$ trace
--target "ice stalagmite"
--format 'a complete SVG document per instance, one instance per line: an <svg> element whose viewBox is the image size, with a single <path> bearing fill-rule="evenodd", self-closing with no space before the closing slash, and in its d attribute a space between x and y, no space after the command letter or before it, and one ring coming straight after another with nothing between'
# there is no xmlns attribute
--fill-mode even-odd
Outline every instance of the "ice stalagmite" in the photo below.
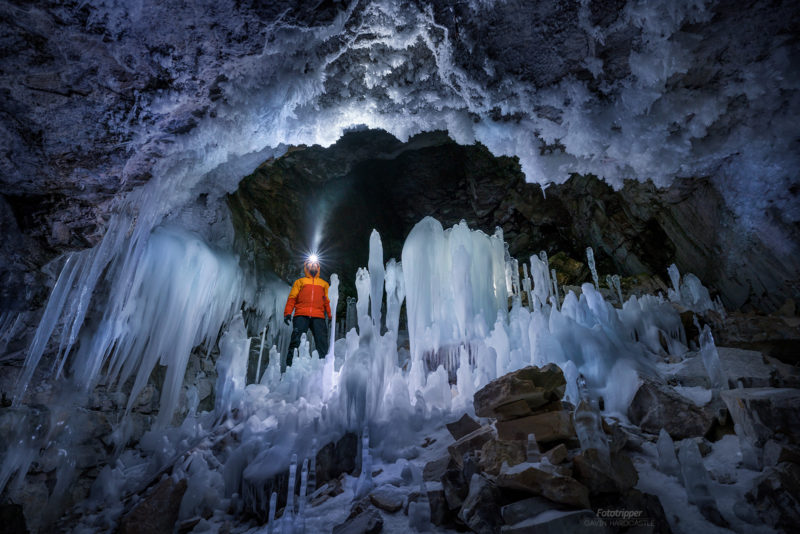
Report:
<svg viewBox="0 0 800 534"><path fill-rule="evenodd" d="M337 274L331 274L330 279L330 284L328 294L331 311L331 315L330 320L331 324L331 328L329 344L329 353L333 355L335 341L336 329L336 319L337 315L336 310L338 305L339 293L339 278ZM324 358L327 355L319 354L320 358Z"/></svg>
<svg viewBox="0 0 800 534"><path fill-rule="evenodd" d="M690 503L695 504L706 518L719 525L726 525L725 521L719 513L718 508L710 490L708 476L696 441L692 439L685 439L680 442L678 457L680 465L681 477Z"/></svg>
<svg viewBox="0 0 800 534"><path fill-rule="evenodd" d="M399 324L401 308L402 303L405 297L405 282L403 277L402 264L397 262L392 257L386 265L385 273L385 286L387 302L387 306L386 329L396 334L399 329Z"/></svg>
<svg viewBox="0 0 800 534"><path fill-rule="evenodd" d="M596 449L600 459L606 466L610 467L610 452L607 438L602 429L602 422L601 417L588 394L588 389L585 378L579 375L578 382L578 391L580 399L574 413L574 426L578 439L583 450Z"/></svg>
<svg viewBox="0 0 800 534"><path fill-rule="evenodd" d="M663 427L660 431L657 443L658 459L658 465L660 470L667 475L676 476L680 476L680 469L676 455L674 443L669 434Z"/></svg>
<svg viewBox="0 0 800 534"><path fill-rule="evenodd" d="M220 356L217 362L217 369L218 377L216 391L216 398L218 414L223 414L238 406L243 397L246 384L246 376L250 341L247 336L241 311L234 318L229 328L220 341ZM178 384L169 385L180 391Z"/></svg>
<svg viewBox="0 0 800 534"><path fill-rule="evenodd" d="M718 352L714 342L713 336L708 325L704 325L700 337L700 351L703 363L710 380L712 390L716 396L723 389L728 389L728 382L721 364Z"/></svg>
<svg viewBox="0 0 800 534"><path fill-rule="evenodd" d="M594 253L592 247L587 247L586 250L587 262L591 273L594 286L596 290L599 290L599 281L598 274L596 269Z"/></svg>
<svg viewBox="0 0 800 534"><path fill-rule="evenodd" d="M383 259L383 248L379 233L374 229L370 235L368 268L370 275L370 291L371 313L373 323L376 327L376 331L380 333L381 323L381 306L384 287L384 279L385 273Z"/></svg>
<svg viewBox="0 0 800 534"><path fill-rule="evenodd" d="M308 459L306 458L303 462L301 472L301 478L299 498L297 518L295 532L298 534L303 534L305 531L305 511L307 498L308 480L309 471L308 470Z"/></svg>
<svg viewBox="0 0 800 534"><path fill-rule="evenodd" d="M357 481L354 496L356 500L366 496L374 488L375 484L372 477L372 458L369 451L369 429L365 425L362 436L362 448L361 473Z"/></svg>
<svg viewBox="0 0 800 534"><path fill-rule="evenodd" d="M267 530L268 534L275 534L275 518L277 503L277 493L273 492L270 497L268 517L268 525Z"/></svg>
<svg viewBox="0 0 800 534"><path fill-rule="evenodd" d="M286 506L283 517L283 523L286 524L291 523L295 514L294 502L295 498L295 490L297 470L297 454L292 454L289 469L289 475Z"/></svg>
<svg viewBox="0 0 800 534"><path fill-rule="evenodd" d="M364 268L358 268L356 275L356 279L355 283L358 297L356 305L359 333L365 332L371 322L368 314L370 293L371 287L370 274L368 270Z"/></svg>

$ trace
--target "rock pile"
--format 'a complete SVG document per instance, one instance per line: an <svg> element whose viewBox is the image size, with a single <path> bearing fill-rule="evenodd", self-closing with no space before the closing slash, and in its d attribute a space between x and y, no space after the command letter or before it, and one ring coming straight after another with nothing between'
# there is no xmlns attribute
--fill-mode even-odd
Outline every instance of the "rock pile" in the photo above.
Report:
<svg viewBox="0 0 800 534"><path fill-rule="evenodd" d="M610 464L603 459L596 449L581 450L573 422L573 405L561 401L567 383L557 365L550 364L540 368L531 366L506 375L488 384L474 395L475 415L495 419L495 423L482 426L467 416L447 426L456 441L448 447L449 456L426 465L425 478L432 482L428 491L432 523L451 528L466 528L478 533L521 534L531 532L569 532L592 526L603 532L610 524L594 512L605 503L642 512L637 519L655 526L655 531L669 531L659 499L634 489L638 476L631 460L623 451L624 439L613 425L604 424L611 451Z"/></svg>

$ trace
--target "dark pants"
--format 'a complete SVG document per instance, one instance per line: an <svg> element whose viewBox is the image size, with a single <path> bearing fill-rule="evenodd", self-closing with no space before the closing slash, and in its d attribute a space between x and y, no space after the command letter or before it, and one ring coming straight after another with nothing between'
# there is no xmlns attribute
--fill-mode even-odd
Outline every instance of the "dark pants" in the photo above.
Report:
<svg viewBox="0 0 800 534"><path fill-rule="evenodd" d="M313 334L317 352L321 358L324 358L328 352L329 342L328 338L329 334L324 318L314 318L306 316L294 316L293 323L293 328L286 360L286 367L290 366L293 356L294 349L299 347L300 341L302 334L307 332L310 328Z"/></svg>

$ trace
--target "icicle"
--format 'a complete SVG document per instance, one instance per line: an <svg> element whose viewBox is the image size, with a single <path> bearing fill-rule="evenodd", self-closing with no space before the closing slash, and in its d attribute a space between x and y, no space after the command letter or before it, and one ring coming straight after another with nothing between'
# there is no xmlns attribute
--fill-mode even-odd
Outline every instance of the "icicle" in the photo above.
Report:
<svg viewBox="0 0 800 534"><path fill-rule="evenodd" d="M624 303L623 296L621 288L621 283L619 274L614 274L611 278L612 283L616 292L620 305L621 307Z"/></svg>
<svg viewBox="0 0 800 534"><path fill-rule="evenodd" d="M587 247L586 250L587 261L592 277L594 286L596 290L599 290L599 285L598 276L595 264L594 252L592 247Z"/></svg>

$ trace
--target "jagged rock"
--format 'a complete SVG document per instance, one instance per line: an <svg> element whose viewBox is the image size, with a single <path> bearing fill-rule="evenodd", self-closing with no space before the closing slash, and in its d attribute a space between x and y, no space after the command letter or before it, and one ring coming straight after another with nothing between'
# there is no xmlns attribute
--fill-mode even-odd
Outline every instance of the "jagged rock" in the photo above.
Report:
<svg viewBox="0 0 800 534"><path fill-rule="evenodd" d="M383 519L379 511L373 508L369 508L350 518L343 523L333 527L333 534L376 534L382 531L383 523Z"/></svg>
<svg viewBox="0 0 800 534"><path fill-rule="evenodd" d="M664 385L659 385L651 381L645 381L636 392L628 410L628 418L646 432L658 434L662 427L676 440L694 436L705 436L712 427L715 419L715 414L712 406L699 407L686 398L676 393Z"/></svg>
<svg viewBox="0 0 800 534"><path fill-rule="evenodd" d="M448 526L453 524L455 516L448 505L443 489L428 490L428 501L430 505L431 513L431 521L434 525L441 526Z"/></svg>
<svg viewBox="0 0 800 534"><path fill-rule="evenodd" d="M456 468L449 468L441 478L442 488L446 502L450 510L456 510L460 508L464 500L468 494L468 486L461 470Z"/></svg>
<svg viewBox="0 0 800 534"><path fill-rule="evenodd" d="M474 532L481 534L492 534L496 532L498 526L502 524L501 512L498 503L500 496L499 492L495 485L479 474L474 474L470 480L468 496L464 501L459 514L459 518Z"/></svg>
<svg viewBox="0 0 800 534"><path fill-rule="evenodd" d="M544 455L551 464L556 465L560 464L567 459L568 455L568 451L565 445L563 443L558 445L547 451Z"/></svg>
<svg viewBox="0 0 800 534"><path fill-rule="evenodd" d="M168 477L158 483L152 492L147 495L126 515L121 519L118 534L159 534L172 531L177 522L181 501L187 488L187 479L182 479L176 483L172 478Z"/></svg>
<svg viewBox="0 0 800 534"><path fill-rule="evenodd" d="M526 460L526 445L524 441L518 440L511 441L499 440L488 440L481 448L480 464L484 471L493 475L497 475L500 471L504 462L510 467L520 464Z"/></svg>
<svg viewBox="0 0 800 534"><path fill-rule="evenodd" d="M604 418L602 420L602 426L603 430L608 436L609 448L611 452L618 452L622 450L629 441L629 435L617 421Z"/></svg>
<svg viewBox="0 0 800 534"><path fill-rule="evenodd" d="M464 414L458 421L445 424L448 430L455 440L458 440L471 433L481 428L480 424L478 423L468 415Z"/></svg>
<svg viewBox="0 0 800 534"><path fill-rule="evenodd" d="M558 504L542 497L534 496L506 505L501 508L501 514L504 521L509 526L534 517L545 511L553 509L557 509L565 505Z"/></svg>
<svg viewBox="0 0 800 534"><path fill-rule="evenodd" d="M580 453L573 458L575 477L587 487L592 495L602 493L618 493L632 488L638 482L638 474L629 456L619 453L611 455L611 466L604 465L596 449L588 449Z"/></svg>
<svg viewBox="0 0 800 534"><path fill-rule="evenodd" d="M423 480L428 481L439 481L447 469L449 464L452 462L452 457L448 454L447 454L426 463L423 469Z"/></svg>
<svg viewBox="0 0 800 534"><path fill-rule="evenodd" d="M403 506L405 498L405 494L401 490L394 486L385 484L372 491L369 495L370 502L375 506L380 509L390 513L394 513L400 510Z"/></svg>
<svg viewBox="0 0 800 534"><path fill-rule="evenodd" d="M497 409L509 404L515 403L512 412L521 416L531 412L535 409L548 403L562 398L566 387L566 382L560 368L554 364L550 364L540 367L530 366L503 376L491 382L475 393L474 398L475 414L481 417L498 417Z"/></svg>
<svg viewBox="0 0 800 534"><path fill-rule="evenodd" d="M597 517L591 510L582 510L568 511L548 510L536 516L513 525L505 525L500 529L500 534L571 534L577 532L589 531L601 534L611 532Z"/></svg>
<svg viewBox="0 0 800 534"><path fill-rule="evenodd" d="M767 364L761 352L728 347L718 347L717 348L721 366L731 388L735 388L740 383L747 388L776 386L777 378L777 371L774 367ZM699 353L694 353L694 355L683 360L668 376L670 383L675 383L689 387L701 386L707 388L711 387L709 377Z"/></svg>
<svg viewBox="0 0 800 534"><path fill-rule="evenodd" d="M356 467L355 460L358 450L358 436L353 433L347 433L336 442L331 442L327 444L318 451L316 458L316 478L318 486L330 480L335 479L343 473L352 473Z"/></svg>
<svg viewBox="0 0 800 534"><path fill-rule="evenodd" d="M453 460L460 466L463 466L463 458L464 454L475 451L480 450L484 443L494 438L494 429L487 425L466 435L448 447L448 451Z"/></svg>
<svg viewBox="0 0 800 534"><path fill-rule="evenodd" d="M800 443L800 389L780 388L751 388L747 389L737 389L720 392L722 399L728 408L734 423L739 425L746 436L760 446L777 433L782 433L788 436L796 443Z"/></svg>
<svg viewBox="0 0 800 534"><path fill-rule="evenodd" d="M773 357L765 356L765 361L770 365L776 369L776 383L772 385L777 387L800 388L800 368L796 365L789 365Z"/></svg>
<svg viewBox="0 0 800 534"><path fill-rule="evenodd" d="M502 472L496 478L496 482L499 487L524 491L545 497L556 502L584 508L589 508L588 489L573 478L546 471L530 464L522 464Z"/></svg>
<svg viewBox="0 0 800 534"><path fill-rule="evenodd" d="M572 420L572 414L564 410L544 412L508 421L499 421L495 424L500 440L525 440L530 433L535 434L537 442L544 443L560 440L565 440L575 437L575 432Z"/></svg>
<svg viewBox="0 0 800 534"><path fill-rule="evenodd" d="M763 448L763 466L775 466L780 463L789 462L796 464L800 464L800 447L793 445L784 443L780 443L774 440L770 439L765 444Z"/></svg>
<svg viewBox="0 0 800 534"><path fill-rule="evenodd" d="M787 532L795 531L800 523L800 465L786 462L766 469L754 482L754 486L746 495L747 501L754 505L760 518L769 525Z"/></svg>

